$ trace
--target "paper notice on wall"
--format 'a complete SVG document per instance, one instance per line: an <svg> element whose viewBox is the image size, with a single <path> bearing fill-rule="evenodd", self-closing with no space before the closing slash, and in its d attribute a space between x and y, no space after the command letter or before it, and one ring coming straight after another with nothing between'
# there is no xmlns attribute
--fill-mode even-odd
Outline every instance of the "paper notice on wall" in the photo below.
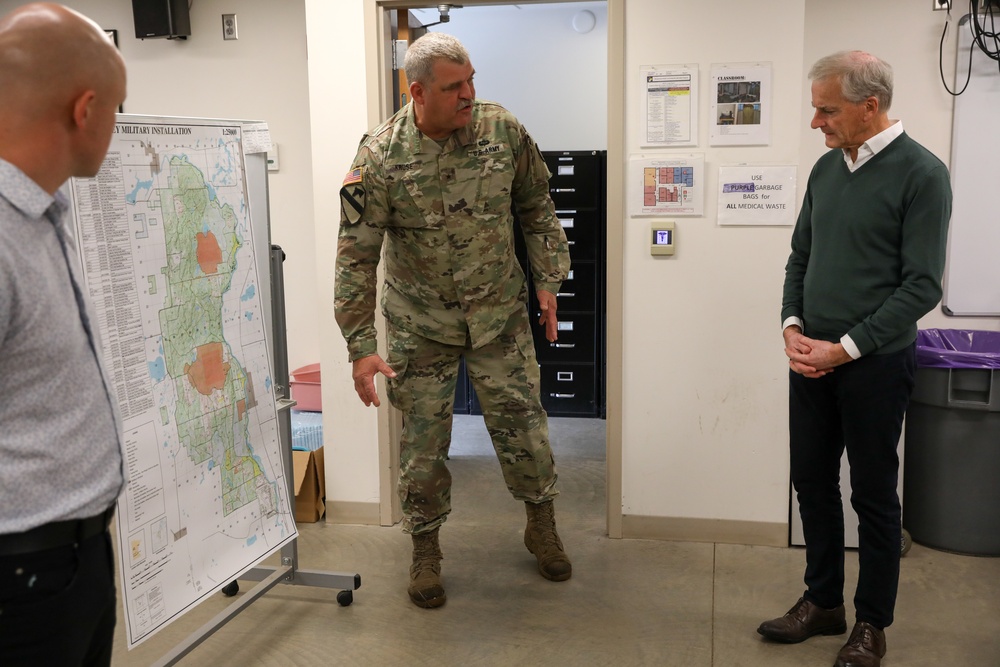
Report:
<svg viewBox="0 0 1000 667"><path fill-rule="evenodd" d="M796 167L790 166L737 165L720 167L718 183L718 225L794 225L796 205Z"/></svg>
<svg viewBox="0 0 1000 667"><path fill-rule="evenodd" d="M243 150L244 154L265 153L272 149L272 143L268 125L265 121L258 123L245 123L242 125L243 141Z"/></svg>
<svg viewBox="0 0 1000 667"><path fill-rule="evenodd" d="M643 146L673 146L696 145L698 140L697 108L698 92L698 67L678 66L641 68L644 122Z"/></svg>
<svg viewBox="0 0 1000 667"><path fill-rule="evenodd" d="M771 67L770 63L745 65L712 65L710 81L711 114L709 137L709 145L769 145L771 140L770 133Z"/></svg>

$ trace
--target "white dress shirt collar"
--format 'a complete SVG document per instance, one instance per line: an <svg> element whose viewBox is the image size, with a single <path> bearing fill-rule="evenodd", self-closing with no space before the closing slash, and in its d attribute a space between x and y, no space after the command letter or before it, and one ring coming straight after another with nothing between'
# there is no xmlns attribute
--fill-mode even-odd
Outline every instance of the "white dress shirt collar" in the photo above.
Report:
<svg viewBox="0 0 1000 667"><path fill-rule="evenodd" d="M857 159L852 162L849 149L842 149L844 154L845 163L850 171L854 172L903 133L903 126L901 120L896 120L888 128L870 138L859 147L857 153Z"/></svg>

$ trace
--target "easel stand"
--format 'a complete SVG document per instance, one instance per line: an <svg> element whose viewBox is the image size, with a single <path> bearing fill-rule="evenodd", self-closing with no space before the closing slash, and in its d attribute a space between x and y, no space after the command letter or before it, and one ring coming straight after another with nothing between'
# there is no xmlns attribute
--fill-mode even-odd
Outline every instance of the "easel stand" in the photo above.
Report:
<svg viewBox="0 0 1000 667"><path fill-rule="evenodd" d="M240 579L260 582L155 663L153 667L166 667L175 664L261 596L279 584L338 589L337 601L342 607L353 603L353 591L361 586L360 574L340 573L298 569L297 538L280 549L281 564L277 566L257 566L242 575ZM280 397L288 391L287 349L282 264L285 255L279 246L271 245L271 276L274 358L275 393ZM294 491L292 470L290 409L297 403L287 398L279 398L277 402L278 427L283 463L286 474L288 499L294 505ZM239 585L234 581L222 590L227 595L236 595Z"/></svg>

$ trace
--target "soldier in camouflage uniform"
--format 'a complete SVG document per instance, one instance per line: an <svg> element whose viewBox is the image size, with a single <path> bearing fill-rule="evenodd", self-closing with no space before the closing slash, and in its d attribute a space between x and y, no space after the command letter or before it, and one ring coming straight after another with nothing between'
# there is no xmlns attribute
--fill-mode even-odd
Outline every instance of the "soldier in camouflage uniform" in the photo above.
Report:
<svg viewBox="0 0 1000 667"><path fill-rule="evenodd" d="M510 113L495 103L475 100L472 65L464 48L455 37L431 32L410 45L404 63L413 101L364 138L341 191L342 211L337 257L335 299L336 319L348 344L356 390L365 405L380 405L373 381L377 372L386 375L390 402L403 413L399 488L406 531L412 535L414 549L408 592L413 603L426 608L441 606L447 600L440 579L439 529L450 511L450 474L446 465L460 356L464 356L508 487L514 497L525 502L528 519L524 543L537 558L540 575L556 582L570 578L572 569L556 531L552 501L557 477L548 438L547 418L540 402L540 380L526 307L526 281L515 257L511 202L517 209L533 270L547 339L556 340L556 294L569 269L568 243L548 193L549 173L534 141ZM378 263L383 250L385 259L382 311L387 321L387 363L377 353L374 320Z"/></svg>

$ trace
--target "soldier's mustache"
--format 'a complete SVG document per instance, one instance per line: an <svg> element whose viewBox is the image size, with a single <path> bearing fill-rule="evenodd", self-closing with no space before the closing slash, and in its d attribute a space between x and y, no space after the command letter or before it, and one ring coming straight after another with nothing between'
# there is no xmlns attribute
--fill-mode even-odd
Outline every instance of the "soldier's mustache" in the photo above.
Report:
<svg viewBox="0 0 1000 667"><path fill-rule="evenodd" d="M462 102L461 102L458 108L459 111L463 110L466 108L471 107L472 103L471 101L464 101Z"/></svg>

